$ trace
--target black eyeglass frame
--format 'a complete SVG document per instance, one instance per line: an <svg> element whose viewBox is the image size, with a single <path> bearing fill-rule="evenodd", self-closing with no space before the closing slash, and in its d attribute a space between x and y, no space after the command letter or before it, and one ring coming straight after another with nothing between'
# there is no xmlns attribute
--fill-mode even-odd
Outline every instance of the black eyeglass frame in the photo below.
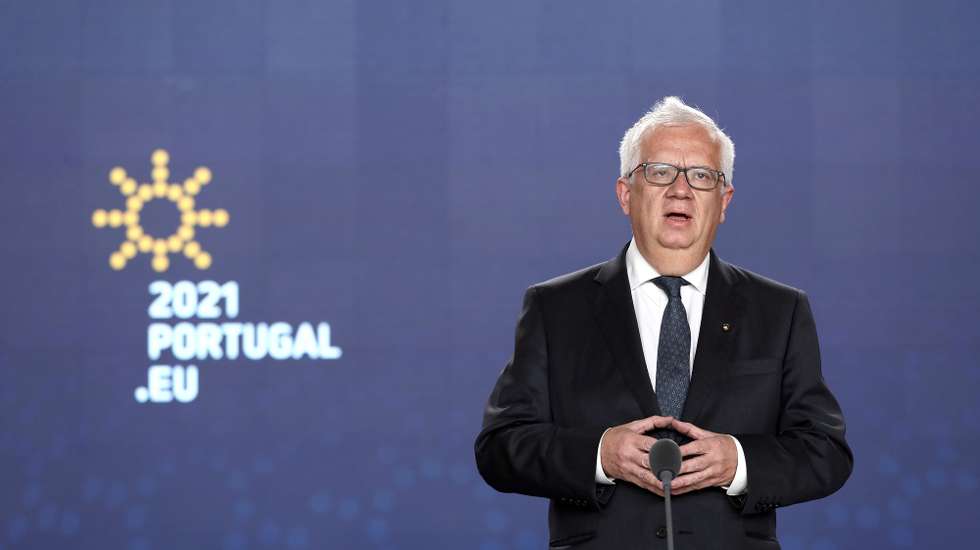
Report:
<svg viewBox="0 0 980 550"><path fill-rule="evenodd" d="M717 189L719 181L723 186L727 186L727 179L723 171L713 169L701 166L694 166L683 168L667 163L659 162L645 162L638 165L626 175L627 179L631 178L641 167L644 171L644 179L648 184L660 187L667 187L673 184L682 172L687 183L692 189L707 191ZM646 166L663 166L672 168L676 170L674 178L668 183L655 183L650 181L646 175ZM693 185L688 177L687 172L692 169L704 170L715 174L718 179L713 186L708 188L700 187Z"/></svg>

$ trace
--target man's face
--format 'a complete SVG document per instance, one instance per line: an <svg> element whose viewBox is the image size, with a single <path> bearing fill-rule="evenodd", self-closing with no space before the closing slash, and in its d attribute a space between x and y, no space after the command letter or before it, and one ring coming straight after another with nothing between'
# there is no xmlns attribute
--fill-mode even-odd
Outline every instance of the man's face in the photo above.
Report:
<svg viewBox="0 0 980 550"><path fill-rule="evenodd" d="M622 177L617 181L617 195L624 213L630 217L633 232L642 253L655 255L667 251L686 251L699 260L708 252L714 239L717 227L725 218L725 211L733 195L733 186L720 183L714 190L696 190L689 186L684 174L679 174L671 186L659 187L647 183L642 169L636 171L630 179ZM662 126L645 136L641 146L640 162L668 163L681 168L705 167L721 171L720 147L707 130L698 124L681 126Z"/></svg>

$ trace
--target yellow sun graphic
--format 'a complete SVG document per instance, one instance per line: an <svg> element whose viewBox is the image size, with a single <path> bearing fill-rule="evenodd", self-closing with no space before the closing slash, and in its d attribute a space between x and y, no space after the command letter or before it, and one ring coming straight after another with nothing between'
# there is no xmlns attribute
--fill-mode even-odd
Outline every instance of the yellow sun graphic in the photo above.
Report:
<svg viewBox="0 0 980 550"><path fill-rule="evenodd" d="M109 266L115 270L121 270L139 253L152 254L151 267L158 272L165 272L170 266L169 254L181 252L199 269L204 270L211 266L212 258L194 238L197 227L225 227L230 221L229 213L223 209L210 210L206 209L195 210L195 198L205 185L211 182L213 173L206 167L200 166L182 184L170 183L169 154L165 149L156 149L151 156L152 169L151 176L152 182L139 184L121 167L113 167L109 173L109 180L126 197L126 210L95 210L92 214L92 224L98 228L110 227L114 228L125 227L126 240L109 256ZM145 232L140 223L140 213L145 204L157 199L163 199L174 203L180 213L180 224L176 232L164 238L155 237Z"/></svg>

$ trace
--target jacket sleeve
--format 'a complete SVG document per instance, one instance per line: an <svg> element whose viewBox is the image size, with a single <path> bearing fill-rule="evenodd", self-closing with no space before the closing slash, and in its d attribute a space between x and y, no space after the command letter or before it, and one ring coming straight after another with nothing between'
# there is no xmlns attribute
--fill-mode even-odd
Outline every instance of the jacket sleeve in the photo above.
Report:
<svg viewBox="0 0 980 550"><path fill-rule="evenodd" d="M804 293L799 291L794 309L791 328L783 363L781 398L782 404L777 434L737 434L746 456L749 493L739 500L744 514L765 513L777 507L824 497L839 489L850 475L853 464L853 455L845 440L845 426L840 406L826 385L821 372L819 349L815 325L808 299Z"/></svg>
<svg viewBox="0 0 980 550"><path fill-rule="evenodd" d="M525 294L522 311L517 326L513 356L499 377L485 408L482 427L475 444L476 461L479 471L488 484L501 492L514 492L555 499L561 502L582 506L600 506L600 500L596 495L595 469L596 451L604 429L562 426L554 422L549 387L549 357L545 318L538 289L531 287Z"/></svg>

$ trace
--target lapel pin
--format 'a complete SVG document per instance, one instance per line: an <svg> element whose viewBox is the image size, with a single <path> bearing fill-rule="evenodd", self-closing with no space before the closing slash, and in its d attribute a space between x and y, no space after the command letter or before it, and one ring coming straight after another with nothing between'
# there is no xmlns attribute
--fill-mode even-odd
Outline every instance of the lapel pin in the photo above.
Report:
<svg viewBox="0 0 980 550"><path fill-rule="evenodd" d="M722 323L721 326L721 330L724 332L730 332L732 327L729 323Z"/></svg>

